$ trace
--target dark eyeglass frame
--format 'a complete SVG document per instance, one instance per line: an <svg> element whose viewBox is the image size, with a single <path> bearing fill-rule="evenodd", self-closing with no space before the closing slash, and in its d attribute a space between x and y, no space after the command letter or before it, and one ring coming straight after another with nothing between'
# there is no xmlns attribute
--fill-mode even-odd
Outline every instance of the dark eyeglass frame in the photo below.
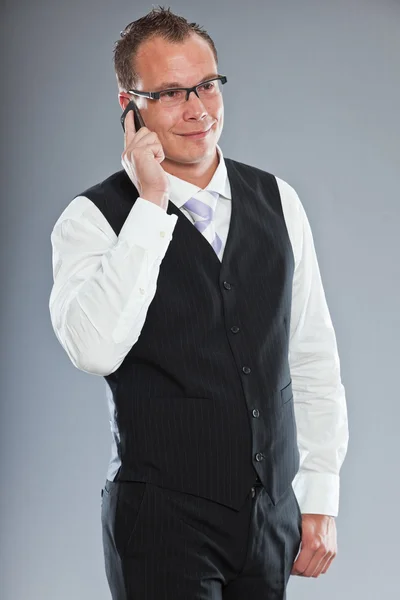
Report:
<svg viewBox="0 0 400 600"><path fill-rule="evenodd" d="M198 88L204 85L213 81L219 80L224 85L227 81L227 76L218 75L217 77L214 77L189 88L184 87L174 88L170 88L156 92L149 92L137 90L128 90L127 93L133 94L155 100L159 100L162 93L176 91L186 91L186 101L188 100L191 92L194 92L199 99Z"/></svg>

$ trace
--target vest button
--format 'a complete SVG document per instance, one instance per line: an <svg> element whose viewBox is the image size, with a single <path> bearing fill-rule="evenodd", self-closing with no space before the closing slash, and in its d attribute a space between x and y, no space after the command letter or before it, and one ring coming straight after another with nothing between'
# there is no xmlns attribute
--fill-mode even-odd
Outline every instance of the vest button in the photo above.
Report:
<svg viewBox="0 0 400 600"><path fill-rule="evenodd" d="M260 414L259 410L257 409L253 409L252 413L253 417L258 418Z"/></svg>
<svg viewBox="0 0 400 600"><path fill-rule="evenodd" d="M245 374L249 374L251 371L251 369L249 367L245 366L242 369L242 370Z"/></svg>
<svg viewBox="0 0 400 600"><path fill-rule="evenodd" d="M263 460L264 459L264 455L261 453L257 453L255 456L256 461L259 462Z"/></svg>
<svg viewBox="0 0 400 600"><path fill-rule="evenodd" d="M230 290L232 286L231 285L229 282L225 281L224 280L223 284L225 288L225 289Z"/></svg>
<svg viewBox="0 0 400 600"><path fill-rule="evenodd" d="M238 331L239 333L239 327L235 326L232 326L231 329L232 332L236 334Z"/></svg>

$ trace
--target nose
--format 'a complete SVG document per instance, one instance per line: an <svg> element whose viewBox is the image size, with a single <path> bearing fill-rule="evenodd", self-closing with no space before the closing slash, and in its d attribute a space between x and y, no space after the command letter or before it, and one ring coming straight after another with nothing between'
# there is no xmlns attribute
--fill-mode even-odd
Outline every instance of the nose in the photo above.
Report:
<svg viewBox="0 0 400 600"><path fill-rule="evenodd" d="M200 98L196 94L194 91L190 92L188 100L185 103L185 118L193 118L197 120L204 117L208 114L206 109Z"/></svg>

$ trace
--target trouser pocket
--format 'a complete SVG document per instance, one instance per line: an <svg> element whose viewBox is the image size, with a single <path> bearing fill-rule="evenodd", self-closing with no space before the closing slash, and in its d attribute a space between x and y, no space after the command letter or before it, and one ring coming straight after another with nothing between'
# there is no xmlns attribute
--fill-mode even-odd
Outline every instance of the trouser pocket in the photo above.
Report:
<svg viewBox="0 0 400 600"><path fill-rule="evenodd" d="M121 558L126 557L127 550L132 539L140 516L141 510L145 497L147 486L146 482L137 481L121 482L122 481L110 482L108 479L104 487L102 510L102 523L104 540L106 544L112 544L116 549Z"/></svg>

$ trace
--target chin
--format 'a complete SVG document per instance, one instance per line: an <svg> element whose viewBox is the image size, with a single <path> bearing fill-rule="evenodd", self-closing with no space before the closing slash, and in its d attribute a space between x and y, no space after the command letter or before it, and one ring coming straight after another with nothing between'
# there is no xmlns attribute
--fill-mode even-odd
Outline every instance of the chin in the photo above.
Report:
<svg viewBox="0 0 400 600"><path fill-rule="evenodd" d="M205 159L213 156L216 152L216 144L215 143L211 144L208 144L201 147L189 149L185 149L181 154L181 162L199 162Z"/></svg>
<svg viewBox="0 0 400 600"><path fill-rule="evenodd" d="M194 140L188 140L183 142L180 146L181 150L183 154L209 154L215 151L217 143L217 136L211 132L206 138Z"/></svg>

